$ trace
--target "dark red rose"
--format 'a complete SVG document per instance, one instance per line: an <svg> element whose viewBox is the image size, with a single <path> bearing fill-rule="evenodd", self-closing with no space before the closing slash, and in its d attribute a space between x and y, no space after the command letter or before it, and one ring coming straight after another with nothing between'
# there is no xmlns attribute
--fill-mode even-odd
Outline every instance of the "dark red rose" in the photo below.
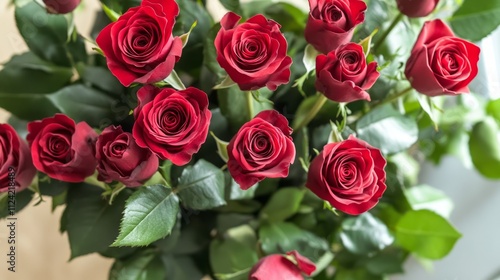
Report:
<svg viewBox="0 0 500 280"><path fill-rule="evenodd" d="M72 12L76 7L80 4L81 0L43 0L49 13L58 14L64 14Z"/></svg>
<svg viewBox="0 0 500 280"><path fill-rule="evenodd" d="M283 178L288 176L290 164L295 160L295 147L291 138L292 129L288 126L288 122L285 117L274 110L267 110L259 113L250 121L244 124L237 133L230 141L227 148L229 158L227 164L230 174L244 191L265 178Z"/></svg>
<svg viewBox="0 0 500 280"><path fill-rule="evenodd" d="M180 91L170 88L159 89L152 86L145 86L139 90L137 94L139 102L138 107L133 111L136 119L133 128L133 135L137 143L141 147L147 147L161 158L170 160L176 165L183 165L189 162L194 154L199 151L200 147L206 140L211 117L211 113L208 107L208 98L206 93L196 88L192 87Z"/></svg>
<svg viewBox="0 0 500 280"><path fill-rule="evenodd" d="M172 71L182 52L182 40L178 37L173 37L172 32L176 17L179 13L178 4L173 0L143 0L140 7L131 8L116 21L105 27L95 40L106 56L108 67L112 73L124 86L128 86L135 82L145 84L158 82L166 78Z"/></svg>
<svg viewBox="0 0 500 280"><path fill-rule="evenodd" d="M401 13L409 17L424 17L430 14L435 8L439 2L439 0L397 0L397 6Z"/></svg>
<svg viewBox="0 0 500 280"><path fill-rule="evenodd" d="M54 117L46 118L40 121L35 121L28 123L28 131L27 140L30 145L33 163L38 170L57 180L69 182L82 182L87 177L93 174L96 168L97 162L94 156L94 144L98 134L85 122L81 122L77 124L70 118L62 114L56 114Z"/></svg>
<svg viewBox="0 0 500 280"><path fill-rule="evenodd" d="M365 56L362 46L354 43L349 43L339 47L325 55L321 54L316 58L316 89L330 99L337 102L350 102L358 100L366 100L370 101L370 96L366 91L375 83L379 76L376 62L372 62L367 65Z"/></svg>
<svg viewBox="0 0 500 280"><path fill-rule="evenodd" d="M259 261L252 269L249 274L249 280L304 280L303 274L310 276L316 269L315 264L305 257L301 255L296 251L286 253L287 257L280 254L275 254L267 256L259 260ZM289 259L294 259L295 263Z"/></svg>
<svg viewBox="0 0 500 280"><path fill-rule="evenodd" d="M258 14L249 19L245 23L237 24L242 17L229 11L221 20L221 27L215 39L215 47L217 51L217 60L221 67L225 69L230 78L239 86L241 90L256 90L266 86L272 90L276 90L277 86L288 83L290 78L290 67L292 63L292 59L287 55L287 43L285 38L280 31L281 26L276 21L266 19L263 15Z"/></svg>
<svg viewBox="0 0 500 280"><path fill-rule="evenodd" d="M158 157L148 149L139 147L136 143L131 133L124 132L121 127L110 126L104 129L97 139L96 146L96 158L98 162L97 169L99 173L98 179L107 183L118 181L124 184L128 187L136 187L141 186L144 181L148 179L157 171L159 164Z"/></svg>
<svg viewBox="0 0 500 280"><path fill-rule="evenodd" d="M309 168L308 177L306 184L307 187L320 198L329 202L335 208L350 215L359 215L369 210L375 206L386 189L386 175L384 169L386 165L386 161L379 150L360 140L351 135L348 139L341 142L327 144L319 155L314 158Z"/></svg>
<svg viewBox="0 0 500 280"><path fill-rule="evenodd" d="M469 92L468 85L478 73L478 69L477 65L479 58L480 48L474 44L455 36L449 27L442 20L433 20L425 23L411 52L411 54L406 64L405 74L414 89L421 93L429 96L452 95Z"/></svg>
<svg viewBox="0 0 500 280"><path fill-rule="evenodd" d="M14 129L14 128L7 124L0 124L0 193L7 192L9 191L9 187L14 188L16 192L27 188L31 183L36 173L36 170L32 162L29 148L26 142L22 140Z"/></svg>
<svg viewBox="0 0 500 280"><path fill-rule="evenodd" d="M309 0L310 11L305 30L305 35L306 41L315 47L320 53L327 53L335 49L339 46L350 42L353 35L354 29L357 25L363 22L365 17L365 11L367 7L364 1L358 0Z"/></svg>

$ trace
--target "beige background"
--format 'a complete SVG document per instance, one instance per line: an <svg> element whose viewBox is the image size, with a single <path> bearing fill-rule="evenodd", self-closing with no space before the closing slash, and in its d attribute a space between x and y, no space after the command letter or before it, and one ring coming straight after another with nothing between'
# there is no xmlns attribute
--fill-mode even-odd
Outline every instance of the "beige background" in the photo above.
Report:
<svg viewBox="0 0 500 280"><path fill-rule="evenodd" d="M63 208L59 207L55 212L51 213L50 197L44 202L37 206L31 205L18 214L16 242L17 246L17 260L15 273L8 271L7 258L6 254L9 246L6 239L7 234L6 220L0 220L0 280L30 280L34 279L45 280L71 280L106 279L112 260L104 258L96 254L80 257L68 262L70 254L67 235L59 233L59 221ZM14 12L12 7L7 7L7 1L0 1L0 33L4 39L0 41L0 64L5 63L12 55L24 52L27 48L19 34L14 22ZM94 11L99 9L98 0L85 0L75 14L77 28L84 34L88 34L94 19ZM218 16L225 11L211 2L211 11ZM0 123L5 122L8 116L7 112L0 108Z"/></svg>

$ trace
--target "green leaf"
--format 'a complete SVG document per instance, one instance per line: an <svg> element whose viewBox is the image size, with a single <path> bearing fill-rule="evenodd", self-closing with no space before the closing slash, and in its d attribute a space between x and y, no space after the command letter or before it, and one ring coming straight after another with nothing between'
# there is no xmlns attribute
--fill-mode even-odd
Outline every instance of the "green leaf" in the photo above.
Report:
<svg viewBox="0 0 500 280"><path fill-rule="evenodd" d="M389 250L385 250L376 254L375 256L369 258L364 265L369 272L376 275L392 274L399 273L403 273L404 271L402 266L406 258L406 253L403 253L402 249L399 251Z"/></svg>
<svg viewBox="0 0 500 280"><path fill-rule="evenodd" d="M497 28L500 24L500 0L464 0L464 1L460 8L455 12L450 20L450 23L453 30L459 37L473 41L479 41Z"/></svg>
<svg viewBox="0 0 500 280"><path fill-rule="evenodd" d="M222 89L231 87L237 84L227 75L221 82L213 87L213 89Z"/></svg>
<svg viewBox="0 0 500 280"><path fill-rule="evenodd" d="M223 6L225 8L230 11L232 11L236 13L236 14L240 14L242 13L241 9L240 2L239 0L220 0L220 2Z"/></svg>
<svg viewBox="0 0 500 280"><path fill-rule="evenodd" d="M180 37L184 47L186 46L189 40L189 37L194 28L197 26L197 21L194 21L190 28L188 32L180 36L178 37Z"/></svg>
<svg viewBox="0 0 500 280"><path fill-rule="evenodd" d="M16 6L15 13L15 18L18 29L25 42L31 51L41 58L61 66L71 66L71 62L68 49L66 45L68 41L68 20L62 15L49 14L38 4L33 1L31 1L22 6Z"/></svg>
<svg viewBox="0 0 500 280"><path fill-rule="evenodd" d="M125 87L123 87L116 77L106 68L95 66L91 66L83 64L78 64L79 72L84 83L89 87L93 86L108 93L111 96L115 97L119 96L125 92Z"/></svg>
<svg viewBox="0 0 500 280"><path fill-rule="evenodd" d="M383 153L388 154L396 153L405 150L415 143L418 139L418 130L416 122L410 117L402 115L390 106L383 106L367 113L366 115L359 119L356 126L356 130L359 138L380 149ZM389 131L392 133L387 133Z"/></svg>
<svg viewBox="0 0 500 280"><path fill-rule="evenodd" d="M325 240L308 231L300 229L295 224L284 222L276 222L278 223L266 224L260 227L259 232L259 239L262 249L266 254L285 253L289 251L296 250L302 255L317 263L323 258L330 259L334 256L330 253L328 242ZM318 267L316 273L322 270L323 268Z"/></svg>
<svg viewBox="0 0 500 280"><path fill-rule="evenodd" d="M475 124L472 129L469 141L469 149L472 161L476 169L484 176L491 179L500 179L500 134L500 128L493 118L488 116L481 121Z"/></svg>
<svg viewBox="0 0 500 280"><path fill-rule="evenodd" d="M366 57L370 54L372 42L373 37L374 37L376 33L377 35L378 29L375 29L371 34L362 40L361 40L359 44L362 46L365 57Z"/></svg>
<svg viewBox="0 0 500 280"><path fill-rule="evenodd" d="M217 146L218 153L222 160L224 160L224 162L227 162L229 158L227 148L229 142L224 141L220 139L212 132L211 133L211 134L215 141Z"/></svg>
<svg viewBox="0 0 500 280"><path fill-rule="evenodd" d="M38 187L40 191L41 195L55 196L59 195L63 193L68 189L69 183L53 179L44 174L39 172L38 175Z"/></svg>
<svg viewBox="0 0 500 280"><path fill-rule="evenodd" d="M0 219L15 215L18 213L31 202L34 193L28 189L15 193L15 199L9 198L8 192L0 194ZM15 209L11 206L15 201Z"/></svg>
<svg viewBox="0 0 500 280"><path fill-rule="evenodd" d="M160 279L169 280L186 280L203 279L204 275L197 266L193 259L189 256L169 255L163 255L162 260L167 274L165 278L148 278L147 280L151 279L152 280Z"/></svg>
<svg viewBox="0 0 500 280"><path fill-rule="evenodd" d="M353 253L361 255L368 255L382 250L393 243L394 238L390 233L386 225L369 213L365 213L357 217L345 219L342 223L342 230L340 234L340 237L346 249Z"/></svg>
<svg viewBox="0 0 500 280"><path fill-rule="evenodd" d="M123 219L120 226L120 233L112 246L145 246L170 234L176 222L179 210L178 199L172 190L162 185L152 185L154 186L142 187L131 196L127 201L123 215Z"/></svg>
<svg viewBox="0 0 500 280"><path fill-rule="evenodd" d="M178 185L176 191L182 202L187 208L199 210L209 209L224 205L226 204L224 197L224 174L221 170L209 162L201 159L195 165L187 167L183 170L181 176L178 181Z"/></svg>
<svg viewBox="0 0 500 280"><path fill-rule="evenodd" d="M487 105L486 106L486 113L494 118L500 126L500 98L498 99L489 101Z"/></svg>
<svg viewBox="0 0 500 280"><path fill-rule="evenodd" d="M416 96L419 103L421 107L427 114L431 120L436 131L438 129L438 125L439 117L440 116L439 111L435 108L437 107L433 101L438 100L436 98L432 99L428 96L426 96L422 94L416 93Z"/></svg>
<svg viewBox="0 0 500 280"><path fill-rule="evenodd" d="M318 99L321 98L321 94L317 94L310 96L303 100L300 104L296 112L292 123L292 127L297 127L299 123L301 123L308 115L311 110L314 106ZM318 122L327 122L334 119L335 121L338 109L338 104L328 99L322 107L320 111L316 115L311 123Z"/></svg>
<svg viewBox="0 0 500 280"><path fill-rule="evenodd" d="M255 192L257 189L258 184L255 185L246 190L242 190L239 185L234 180L228 172L225 173L226 191L226 196L225 196L227 200L237 200L252 199L254 196Z"/></svg>
<svg viewBox="0 0 500 280"><path fill-rule="evenodd" d="M67 231L71 252L71 259L87 254L95 252L106 251L118 233L119 223L127 195L126 193L122 193L115 201L114 205L109 205L106 200L101 198L102 189L82 183L73 185L68 189L67 200L67 205L61 220L61 229Z"/></svg>
<svg viewBox="0 0 500 280"><path fill-rule="evenodd" d="M109 8L108 6L101 2L102 7L104 12L109 19L113 22L117 21L120 16L121 16L120 13L117 12Z"/></svg>
<svg viewBox="0 0 500 280"><path fill-rule="evenodd" d="M418 210L416 211L410 211L403 215L396 226L395 230L396 242L404 248L422 257L430 259L440 259L447 255L452 249L454 245L461 235L448 221L434 212L427 210Z"/></svg>
<svg viewBox="0 0 500 280"><path fill-rule="evenodd" d="M172 71L168 77L163 80L167 83L177 90L185 90L186 88L179 76L177 74L175 70L172 70Z"/></svg>
<svg viewBox="0 0 500 280"><path fill-rule="evenodd" d="M297 188L289 187L287 188L282 188L275 192L272 196L268 202L261 211L261 218L266 219L270 222L276 222L283 221L297 213L300 207L300 205L305 193L305 190Z"/></svg>
<svg viewBox="0 0 500 280"><path fill-rule="evenodd" d="M140 280L161 279L165 279L166 275L167 275L160 256L152 250L147 250L137 254L135 254L128 259L115 261L111 269L109 276L109 280Z"/></svg>
<svg viewBox="0 0 500 280"><path fill-rule="evenodd" d="M414 210L426 209L433 211L442 216L448 219L453 209L453 202L444 192L440 190L427 185L420 185L407 189L405 192L408 200Z"/></svg>
<svg viewBox="0 0 500 280"><path fill-rule="evenodd" d="M248 271L257 262L259 258L256 251L257 247L257 241L255 233L251 227L247 225L243 225L229 230L220 238L211 240L209 252L211 268L215 274L231 274L243 271ZM231 279L238 280L244 280L248 279L248 273L243 272L237 277Z"/></svg>
<svg viewBox="0 0 500 280"><path fill-rule="evenodd" d="M203 43L203 65L209 69L211 73L215 75L217 79L223 78L226 74L225 70L221 68L216 59L217 53L214 43L215 38L221 27L220 23L216 23L216 24L212 26L207 34Z"/></svg>
<svg viewBox="0 0 500 280"><path fill-rule="evenodd" d="M52 212L59 206L66 204L67 196L67 190L59 194L52 197L52 204L51 208Z"/></svg>
<svg viewBox="0 0 500 280"><path fill-rule="evenodd" d="M43 61L30 51L22 54L12 56L11 60L5 64L3 68L0 72L0 93L7 94L32 93L50 93L58 90L70 82L73 73L71 68L57 66L49 62Z"/></svg>
<svg viewBox="0 0 500 280"><path fill-rule="evenodd" d="M316 57L320 54L312 45L308 44L305 49L304 52L303 60L302 60L304 65L306 69L306 73L313 71L316 67Z"/></svg>
<svg viewBox="0 0 500 280"><path fill-rule="evenodd" d="M293 5L288 3L281 2L279 3L275 3L269 6L265 10L265 14L270 18L280 23L282 32L292 32L300 36L303 36L303 34L307 20L308 15L300 9Z"/></svg>
<svg viewBox="0 0 500 280"><path fill-rule="evenodd" d="M171 232L171 234L162 239L157 240L154 244L154 245L158 248L163 252L170 252L175 248L176 244L178 241L181 234L181 223L179 217L178 217L177 221Z"/></svg>

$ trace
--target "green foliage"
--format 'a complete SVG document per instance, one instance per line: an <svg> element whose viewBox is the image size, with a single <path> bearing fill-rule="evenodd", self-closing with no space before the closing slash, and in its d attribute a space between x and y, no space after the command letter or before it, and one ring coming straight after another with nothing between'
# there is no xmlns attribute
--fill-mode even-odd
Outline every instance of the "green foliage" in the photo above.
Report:
<svg viewBox="0 0 500 280"><path fill-rule="evenodd" d="M378 219L374 217L369 213L365 213L355 218L348 218L343 221L342 226L342 230L340 234L340 237L345 248L354 254L365 255L370 255L375 252L379 251L392 244L394 240L393 236L389 232L387 226Z"/></svg>
<svg viewBox="0 0 500 280"><path fill-rule="evenodd" d="M500 155L499 136L500 130L499 126L492 117L488 117L481 121L475 124L470 135L469 148L472 161L476 169L484 176L493 179L500 179Z"/></svg>
<svg viewBox="0 0 500 280"><path fill-rule="evenodd" d="M450 23L455 33L462 38L473 41L478 41L490 34L493 31L500 25L500 0L464 0L464 1L460 8L455 12L450 20Z"/></svg>
<svg viewBox="0 0 500 280"><path fill-rule="evenodd" d="M283 188L274 193L271 197L267 204L262 208L261 213L261 217L271 222L278 222L283 221L292 216L299 210L301 202L305 194L305 190L296 188Z"/></svg>

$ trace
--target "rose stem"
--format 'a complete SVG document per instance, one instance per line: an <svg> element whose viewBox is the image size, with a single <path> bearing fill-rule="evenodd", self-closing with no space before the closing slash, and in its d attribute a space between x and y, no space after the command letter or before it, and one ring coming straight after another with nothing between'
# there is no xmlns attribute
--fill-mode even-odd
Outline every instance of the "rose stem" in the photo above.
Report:
<svg viewBox="0 0 500 280"><path fill-rule="evenodd" d="M254 112L253 99L254 99L251 91L245 91L245 95L246 99L248 112L249 116L249 120L253 120L252 119L254 116Z"/></svg>
<svg viewBox="0 0 500 280"><path fill-rule="evenodd" d="M384 41L394 28L401 20L403 18L403 14L399 12L398 16L395 17L391 23L391 24L387 30L383 33L375 43L373 47L372 52L376 52L376 51Z"/></svg>
<svg viewBox="0 0 500 280"><path fill-rule="evenodd" d="M389 96L385 99L373 105L370 109L371 110L372 110L386 104L391 103L399 98L404 96L408 93L413 89L410 85L409 87L395 94L393 94Z"/></svg>
<svg viewBox="0 0 500 280"><path fill-rule="evenodd" d="M293 127L293 131L296 132L308 125L310 121L312 121L317 114L321 109L328 99L322 94L319 94L319 96L315 103L304 119L300 122L299 122L297 126Z"/></svg>

